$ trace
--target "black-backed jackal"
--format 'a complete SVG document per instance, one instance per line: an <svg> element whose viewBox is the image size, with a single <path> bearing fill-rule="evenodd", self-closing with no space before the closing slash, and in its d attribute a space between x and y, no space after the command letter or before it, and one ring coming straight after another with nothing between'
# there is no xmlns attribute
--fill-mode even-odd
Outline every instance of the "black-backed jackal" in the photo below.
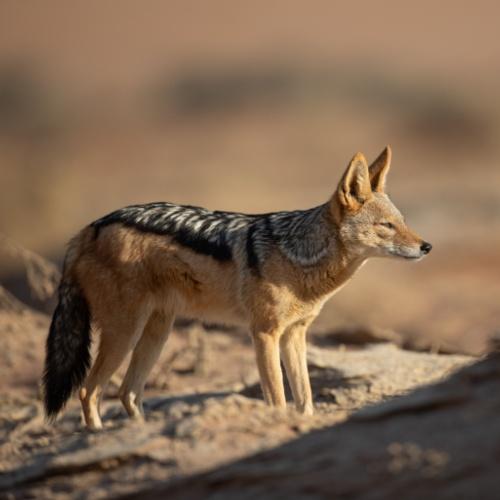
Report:
<svg viewBox="0 0 500 500"><path fill-rule="evenodd" d="M57 305L48 336L44 380L45 409L49 418L55 418L74 390L79 388L84 417L88 428L101 428L99 402L105 385L129 352L134 351L120 391L121 398L130 417L141 417L143 392L146 379L159 355L177 315L214 321L247 325L252 335L263 394L267 403L280 407L286 406L280 361L281 354L297 410L309 414L314 410L306 360L306 331L327 299L341 287L369 257L390 256L418 260L430 251L431 247L407 227L403 217L385 194L385 179L390 166L391 151L387 147L369 168L362 154L355 155L331 198L324 204L312 209L254 215L206 210L202 208L161 203L132 206L115 211L84 228L71 242L66 256ZM87 376L90 360L91 325L101 333L98 354Z"/></svg>

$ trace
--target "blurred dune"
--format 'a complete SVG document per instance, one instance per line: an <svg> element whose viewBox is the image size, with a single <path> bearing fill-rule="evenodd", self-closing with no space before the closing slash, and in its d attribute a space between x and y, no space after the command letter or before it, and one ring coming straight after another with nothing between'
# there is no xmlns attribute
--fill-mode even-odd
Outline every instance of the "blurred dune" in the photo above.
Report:
<svg viewBox="0 0 500 500"><path fill-rule="evenodd" d="M470 352L480 352L498 327L500 208L498 163L500 118L497 90L500 78L500 46L495 39L499 5L491 1L403 4L392 0L379 3L283 2L131 2L66 2L55 0L38 4L6 1L0 7L0 232L60 263L66 241L83 225L107 212L129 203L166 200L228 210L255 212L308 207L324 202L331 194L348 159L360 149L371 159L389 142L395 153L388 189L412 226L434 244L433 254L424 263L372 262L326 307L317 325L317 330L367 325L402 332L409 338L418 338ZM11 283L18 279L18 271L3 265L1 280Z"/></svg>

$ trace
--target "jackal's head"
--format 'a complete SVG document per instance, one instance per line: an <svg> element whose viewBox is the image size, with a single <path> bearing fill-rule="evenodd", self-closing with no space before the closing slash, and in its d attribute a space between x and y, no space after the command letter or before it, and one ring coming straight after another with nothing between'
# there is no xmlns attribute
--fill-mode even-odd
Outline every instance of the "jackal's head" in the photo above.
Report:
<svg viewBox="0 0 500 500"><path fill-rule="evenodd" d="M365 157L360 153L356 154L348 166L331 201L332 211L339 228L339 235L348 252L362 257L381 256L391 256L414 260L420 259L431 251L432 246L425 241L408 227L403 216L391 201L385 192L385 180L390 167L391 157L391 151L388 146L368 168Z"/></svg>

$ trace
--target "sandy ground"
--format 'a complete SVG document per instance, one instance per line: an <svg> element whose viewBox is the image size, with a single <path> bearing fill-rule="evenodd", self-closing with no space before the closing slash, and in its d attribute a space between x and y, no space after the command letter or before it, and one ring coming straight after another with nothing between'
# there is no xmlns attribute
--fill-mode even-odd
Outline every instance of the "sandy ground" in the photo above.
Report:
<svg viewBox="0 0 500 500"><path fill-rule="evenodd" d="M308 360L315 403L315 415L303 418L290 406L285 412L269 408L263 403L249 334L240 330L178 321L148 381L145 423L128 419L116 395L127 363L111 379L103 405L104 431L96 433L88 432L82 424L79 404L74 397L55 425L45 422L40 399L40 379L43 367L44 345L50 317L20 302L10 291L0 287L0 329L3 345L0 355L0 498L106 498L145 492L175 484L187 477L206 472L298 439L316 430L329 428L350 420L361 408L373 407L396 396L404 397L419 387L437 382L476 360L470 356L428 353L432 345L422 346L426 352L404 351L403 346L416 348L407 338L394 332L372 328L324 331L312 329L308 351ZM12 243L4 242L10 257L31 271L25 275L27 289L38 292L38 302L49 304L57 282L57 272L50 263ZM287 385L287 400L292 399Z"/></svg>
<svg viewBox="0 0 500 500"><path fill-rule="evenodd" d="M355 414L345 423L309 433L287 444L197 476L188 478L125 497L129 499L193 498L226 499L236 498L301 498L316 499L339 498L374 499L416 499L429 498L442 499L471 498L494 499L497 495L499 457L498 452L499 421L496 417L499 406L497 386L500 376L498 352L470 367L467 367L440 384L422 388L409 395L367 408Z"/></svg>
<svg viewBox="0 0 500 500"><path fill-rule="evenodd" d="M50 426L44 420L37 388L47 322L25 310L1 314L3 336L7 339L0 390L0 496L7 498L65 498L69 495L80 498L107 498L164 485L170 481L215 468L261 451L276 447L312 431L341 423L360 408L411 392L416 387L441 380L473 360L469 357L458 355L442 355L405 351L389 343L328 347L309 346L309 363L317 413L313 417L303 418L291 408L286 412L269 409L261 399L252 346L239 332L203 331L197 324L177 329L150 379L146 404L147 422L128 420L115 394L122 372L116 376L103 406L105 429L99 433L90 433L83 428L78 403L74 399L56 424ZM14 323L20 328L7 328Z"/></svg>

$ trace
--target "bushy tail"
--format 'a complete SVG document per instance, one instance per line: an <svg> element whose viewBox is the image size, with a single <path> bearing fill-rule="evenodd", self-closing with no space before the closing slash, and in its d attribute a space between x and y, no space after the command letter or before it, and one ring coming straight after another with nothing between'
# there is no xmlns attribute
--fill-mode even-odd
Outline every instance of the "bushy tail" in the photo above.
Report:
<svg viewBox="0 0 500 500"><path fill-rule="evenodd" d="M73 279L63 275L63 278L59 287L59 300L53 316L46 344L46 353L45 368L43 378L45 412L48 419L53 420L63 408L73 392L82 385L90 364L90 313L88 304L79 285Z"/></svg>

